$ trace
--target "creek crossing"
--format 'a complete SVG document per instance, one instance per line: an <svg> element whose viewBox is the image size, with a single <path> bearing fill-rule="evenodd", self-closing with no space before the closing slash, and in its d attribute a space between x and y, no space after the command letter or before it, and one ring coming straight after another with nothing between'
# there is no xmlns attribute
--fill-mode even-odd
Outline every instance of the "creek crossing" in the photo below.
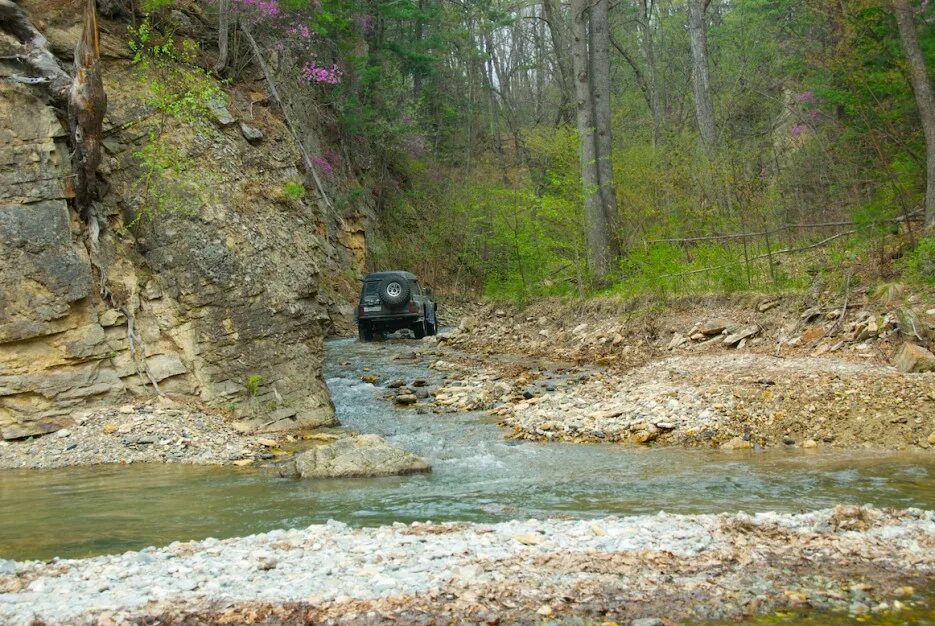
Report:
<svg viewBox="0 0 935 626"><path fill-rule="evenodd" d="M404 339L365 344L349 339L327 341L325 374L341 423L350 430L384 435L390 442L424 457L433 467L432 474L390 478L304 481L278 478L254 469L173 465L94 466L47 470L0 470L0 558L27 559L73 558L126 551L180 540L239 536L281 528L299 528L333 519L358 527L427 520L488 522L534 518L581 518L666 512L674 513L757 512L799 512L843 503L935 509L935 459L921 455L858 451L792 450L738 451L648 449L617 445L546 444L505 440L494 419L479 413L443 413L395 408L384 397L385 389L360 381L363 374L377 374L381 381L425 379L434 386L443 374L427 368L430 357L411 359L393 357L412 354L420 345Z"/></svg>

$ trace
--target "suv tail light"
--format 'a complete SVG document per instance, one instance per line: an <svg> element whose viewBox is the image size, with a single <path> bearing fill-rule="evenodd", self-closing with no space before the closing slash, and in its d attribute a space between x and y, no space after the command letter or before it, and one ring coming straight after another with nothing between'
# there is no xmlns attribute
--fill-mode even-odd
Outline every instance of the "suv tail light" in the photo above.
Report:
<svg viewBox="0 0 935 626"><path fill-rule="evenodd" d="M408 308L409 312L412 313L416 313L417 311L417 306L415 302L411 301L410 302Z"/></svg>

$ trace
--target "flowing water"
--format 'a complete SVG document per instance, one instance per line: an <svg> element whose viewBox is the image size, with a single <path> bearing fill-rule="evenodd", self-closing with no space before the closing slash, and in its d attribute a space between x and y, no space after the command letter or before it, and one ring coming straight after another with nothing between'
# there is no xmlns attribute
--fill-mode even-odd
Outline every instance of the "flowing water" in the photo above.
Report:
<svg viewBox="0 0 935 626"><path fill-rule="evenodd" d="M393 360L393 355L411 352L415 344L406 340L364 344L351 340L328 341L325 373L341 422L350 429L384 435L393 443L423 456L434 466L431 474L392 478L306 481L278 478L250 469L162 465L108 466L41 471L0 471L0 558L80 557L206 537L228 537L337 519L356 526L423 520L493 521L548 516L588 517L659 512L708 513L727 511L806 510L842 503L871 503L881 506L935 508L935 458L931 455L792 450L722 452L697 450L635 448L612 445L546 444L506 441L493 420L476 413L438 415L394 408L380 396L386 391L359 380L366 370L386 380L439 377L417 361Z"/></svg>

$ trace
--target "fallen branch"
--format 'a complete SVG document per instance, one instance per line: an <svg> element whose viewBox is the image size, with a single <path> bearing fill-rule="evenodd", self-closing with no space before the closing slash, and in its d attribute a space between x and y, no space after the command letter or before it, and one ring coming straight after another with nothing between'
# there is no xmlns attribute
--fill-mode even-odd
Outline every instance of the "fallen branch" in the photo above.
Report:
<svg viewBox="0 0 935 626"><path fill-rule="evenodd" d="M847 276L844 299L841 311L835 322L825 335L830 335L833 333L843 320L846 314L848 305L849 295L849 290L853 272L849 272Z"/></svg>
<svg viewBox="0 0 935 626"><path fill-rule="evenodd" d="M856 233L856 230L849 230L824 239L816 243L797 248L788 248L768 253L750 257L750 261L766 258L772 255L790 254L800 252L822 246L838 238ZM745 263L745 260L738 260L719 265L673 274L665 274L660 276L660 278L674 278L702 273L730 267Z"/></svg>
<svg viewBox="0 0 935 626"><path fill-rule="evenodd" d="M740 239L752 237L773 235L788 230L803 230L819 228L846 226L857 226L857 221L834 221L821 223L800 223L780 225L773 229L755 232L732 234L702 236L686 238L670 238L647 240L645 244L670 243L690 243L708 241L722 241ZM908 222L911 218L922 214L922 210L918 210L884 221L888 223L899 223Z"/></svg>
<svg viewBox="0 0 935 626"><path fill-rule="evenodd" d="M318 175L314 164L292 121L288 111L281 98L257 43L245 25L241 24L240 29L251 46L255 57L265 78L272 96L282 112L287 125L302 154L308 170L311 174L318 190L328 208L335 210Z"/></svg>

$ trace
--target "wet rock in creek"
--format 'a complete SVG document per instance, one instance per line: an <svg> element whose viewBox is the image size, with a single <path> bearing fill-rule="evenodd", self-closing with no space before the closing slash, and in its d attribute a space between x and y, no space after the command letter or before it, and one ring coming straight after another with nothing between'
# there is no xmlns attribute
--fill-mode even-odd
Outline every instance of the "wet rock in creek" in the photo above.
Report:
<svg viewBox="0 0 935 626"><path fill-rule="evenodd" d="M295 472L303 478L371 477L431 472L431 466L414 454L388 444L383 438L376 435L361 435L340 439L332 443L314 448L295 456Z"/></svg>

